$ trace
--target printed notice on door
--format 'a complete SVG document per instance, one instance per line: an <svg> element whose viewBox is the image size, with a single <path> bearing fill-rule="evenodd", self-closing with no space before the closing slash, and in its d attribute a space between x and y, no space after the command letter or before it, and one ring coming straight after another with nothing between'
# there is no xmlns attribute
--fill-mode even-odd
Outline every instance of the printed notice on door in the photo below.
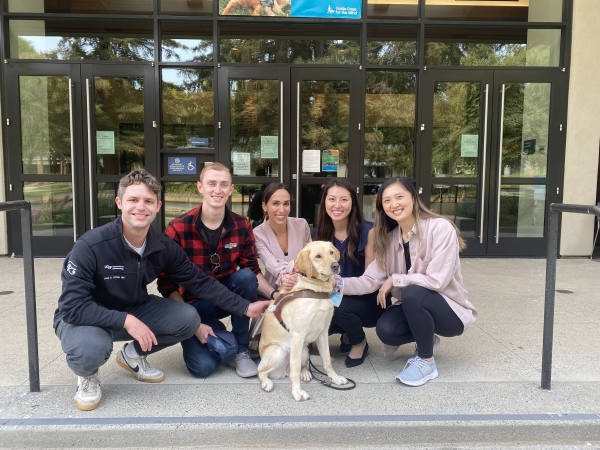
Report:
<svg viewBox="0 0 600 450"><path fill-rule="evenodd" d="M261 158L265 159L266 158L278 158L278 136L261 136Z"/></svg>
<svg viewBox="0 0 600 450"><path fill-rule="evenodd" d="M97 131L97 154L115 154L114 131Z"/></svg>
<svg viewBox="0 0 600 450"><path fill-rule="evenodd" d="M233 174L237 176L244 176L251 175L251 170L250 165L251 157L250 153L234 153L232 156L233 170Z"/></svg>
<svg viewBox="0 0 600 450"><path fill-rule="evenodd" d="M305 173L317 173L321 171L321 154L320 150L303 150L302 155L302 171Z"/></svg>
<svg viewBox="0 0 600 450"><path fill-rule="evenodd" d="M461 157L478 157L478 135L462 135L461 146Z"/></svg>

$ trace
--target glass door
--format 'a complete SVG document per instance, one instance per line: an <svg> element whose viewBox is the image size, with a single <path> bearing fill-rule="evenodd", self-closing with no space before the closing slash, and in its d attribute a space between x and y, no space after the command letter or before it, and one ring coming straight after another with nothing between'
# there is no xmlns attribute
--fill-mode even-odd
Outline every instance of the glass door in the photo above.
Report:
<svg viewBox="0 0 600 450"><path fill-rule="evenodd" d="M86 229L84 210L85 206L82 171L83 166L80 104L81 99L79 66L67 64L55 65L31 63L25 64L12 63L6 67L5 90L8 162L9 200L29 200L32 205L33 251L35 256L64 256L69 252L75 241ZM20 218L18 214L9 214L11 252L21 256L22 248Z"/></svg>
<svg viewBox="0 0 600 450"><path fill-rule="evenodd" d="M331 177L346 177L355 185L360 193L360 178L362 174L361 137L364 128L361 123L361 112L360 70L356 68L293 68L291 75L291 127L292 145L291 160L292 182L297 201L295 208L296 217L304 217L312 228L318 220L318 209L323 189Z"/></svg>
<svg viewBox="0 0 600 450"><path fill-rule="evenodd" d="M422 136L421 155L422 164L418 188L421 198L432 211L448 218L456 224L468 245L463 254L473 256L481 256L486 254L488 236L487 227L489 189L489 173L492 113L493 72L481 70L455 70L447 71L429 70L424 73L423 122L420 128Z"/></svg>
<svg viewBox="0 0 600 450"><path fill-rule="evenodd" d="M488 227L488 242L487 255L492 256L545 256L547 244L546 237L546 217L547 205L559 201L560 171L563 141L561 120L562 106L560 102L562 85L560 72L540 74L534 70L494 71L494 98L497 105L494 109L493 147L491 152L490 193L490 221Z"/></svg>
<svg viewBox="0 0 600 450"><path fill-rule="evenodd" d="M233 175L234 191L230 199L229 207L235 213L245 217L255 226L261 222L263 216L261 202L263 188L270 183L279 181L289 185L289 130L289 116L282 111L289 110L289 68L225 66L219 69L219 160L229 166Z"/></svg>
<svg viewBox="0 0 600 450"><path fill-rule="evenodd" d="M115 203L119 181L124 175L137 168L144 168L158 177L157 135L157 126L154 107L155 101L154 70L149 64L124 66L118 65L89 65L81 65L82 103L84 122L84 150L86 223L89 229L101 226L114 220L120 213Z"/></svg>
<svg viewBox="0 0 600 450"><path fill-rule="evenodd" d="M418 186L424 202L435 212L449 218L456 224L467 243L464 256L544 256L546 251L546 211L548 203L559 201L561 139L559 95L562 88L559 73L544 74L534 70L428 70L424 77L422 140L422 164Z"/></svg>

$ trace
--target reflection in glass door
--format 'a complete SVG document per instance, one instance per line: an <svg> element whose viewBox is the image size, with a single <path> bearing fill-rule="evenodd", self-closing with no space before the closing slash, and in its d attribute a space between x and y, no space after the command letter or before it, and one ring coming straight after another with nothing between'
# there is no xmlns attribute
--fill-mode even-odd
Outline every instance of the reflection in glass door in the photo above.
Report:
<svg viewBox="0 0 600 450"><path fill-rule="evenodd" d="M360 139L361 127L360 120L359 69L292 69L292 136L295 136L293 143L293 172L296 177L295 189L298 200L296 207L296 216L305 218L311 227L318 221L318 209L323 189L329 178L346 177L358 188L359 184Z"/></svg>
<svg viewBox="0 0 600 450"><path fill-rule="evenodd" d="M84 219L77 205L82 206L78 188L81 159L77 157L75 150L81 137L77 130L78 118L74 110L75 104L80 95L74 90L79 81L79 71L77 66L66 65L51 67L41 64L14 64L8 69L5 81L8 88L6 98L8 127L6 128L8 148L10 148L8 163L10 188L8 194L9 200L29 200L32 205L33 251L35 256L60 256L68 253L76 238L85 231ZM17 255L22 253L19 216L12 213L9 217L11 230L11 249Z"/></svg>
<svg viewBox="0 0 600 450"><path fill-rule="evenodd" d="M419 186L423 191L424 200L428 203L432 211L450 219L456 224L467 243L466 255L485 255L487 230L483 219L487 216L486 205L486 185L489 181L487 164L489 152L489 130L491 105L490 92L493 80L491 71L428 71L425 76L425 102L422 152L423 160L421 178Z"/></svg>
<svg viewBox="0 0 600 450"><path fill-rule="evenodd" d="M142 66L126 67L86 65L82 67L82 80L85 84L86 132L87 149L86 154L88 174L86 178L86 187L89 197L87 215L91 229L113 221L120 213L115 203L120 177L137 168L146 168L151 174L157 174L155 124L152 117L147 111L154 111L154 97L152 87L153 70Z"/></svg>

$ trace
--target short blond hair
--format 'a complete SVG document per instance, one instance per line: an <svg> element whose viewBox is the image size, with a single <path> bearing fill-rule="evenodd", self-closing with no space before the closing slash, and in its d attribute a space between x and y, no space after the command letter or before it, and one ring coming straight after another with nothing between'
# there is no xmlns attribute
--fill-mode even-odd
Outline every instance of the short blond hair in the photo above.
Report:
<svg viewBox="0 0 600 450"><path fill-rule="evenodd" d="M226 172L230 175L230 179L231 179L231 175L230 171L227 167L220 163L212 163L210 164L205 164L205 165L200 174L199 180L202 182L203 177L206 172L210 170Z"/></svg>

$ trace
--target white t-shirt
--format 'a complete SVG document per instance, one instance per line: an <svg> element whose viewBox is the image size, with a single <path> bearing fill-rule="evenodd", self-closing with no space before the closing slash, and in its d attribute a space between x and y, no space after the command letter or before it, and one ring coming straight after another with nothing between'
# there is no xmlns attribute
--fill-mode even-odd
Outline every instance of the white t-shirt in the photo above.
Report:
<svg viewBox="0 0 600 450"><path fill-rule="evenodd" d="M146 246L146 239L144 242L142 246L138 248L134 246L129 242L125 236L124 237L124 238L129 247L139 254L142 257Z"/></svg>

